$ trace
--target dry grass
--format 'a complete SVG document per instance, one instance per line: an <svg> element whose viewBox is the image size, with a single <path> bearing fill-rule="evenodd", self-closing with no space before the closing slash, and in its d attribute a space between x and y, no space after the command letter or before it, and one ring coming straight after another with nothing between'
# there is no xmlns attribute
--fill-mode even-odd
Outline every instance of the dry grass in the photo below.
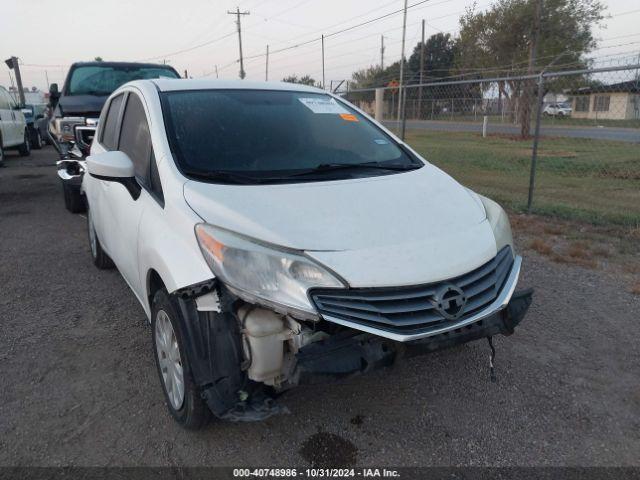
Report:
<svg viewBox="0 0 640 480"><path fill-rule="evenodd" d="M544 225L543 228L544 233L552 235L560 235L565 233L565 230L561 227L557 225L551 224L547 225Z"/></svg>
<svg viewBox="0 0 640 480"><path fill-rule="evenodd" d="M587 245L583 242L573 242L567 250L567 254L571 257L575 259L588 259L592 257L592 255Z"/></svg>
<svg viewBox="0 0 640 480"><path fill-rule="evenodd" d="M552 246L542 239L536 238L530 244L530 248L534 250L543 255L550 255L554 252Z"/></svg>

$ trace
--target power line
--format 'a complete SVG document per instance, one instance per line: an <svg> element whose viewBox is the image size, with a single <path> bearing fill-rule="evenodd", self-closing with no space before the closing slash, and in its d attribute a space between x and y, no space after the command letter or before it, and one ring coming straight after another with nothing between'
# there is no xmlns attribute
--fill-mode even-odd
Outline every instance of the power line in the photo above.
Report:
<svg viewBox="0 0 640 480"><path fill-rule="evenodd" d="M231 32L215 39L184 49L160 55L139 60L137 61L145 61L156 60L178 55L192 51L214 43L222 40L231 36L235 35L235 32Z"/></svg>
<svg viewBox="0 0 640 480"><path fill-rule="evenodd" d="M404 9L400 9L386 14L360 23L334 32L324 35L324 39L335 36L372 23L389 17L404 11ZM301 46L321 41L322 37L318 37L297 44L271 51L270 53L273 54L301 47ZM432 0L421 0L411 5L407 6L408 9L430 2ZM249 59L262 57L266 54L262 53L245 57ZM446 0L451 1L453 0Z"/></svg>

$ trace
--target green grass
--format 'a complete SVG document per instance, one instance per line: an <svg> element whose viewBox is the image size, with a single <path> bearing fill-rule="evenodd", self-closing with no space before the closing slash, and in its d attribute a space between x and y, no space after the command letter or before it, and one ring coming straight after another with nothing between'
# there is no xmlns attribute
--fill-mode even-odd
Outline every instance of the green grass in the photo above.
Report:
<svg viewBox="0 0 640 480"><path fill-rule="evenodd" d="M533 212L601 224L611 223L635 227L640 226L640 146L632 143L570 138L544 138L540 143ZM531 141L521 141L504 137L492 136L484 139L476 133L430 132L409 132L407 136L408 143L433 163L441 168L465 185L502 203L515 210L525 210L527 201L531 160Z"/></svg>
<svg viewBox="0 0 640 480"><path fill-rule="evenodd" d="M640 119L612 120L600 119L570 118L557 118L543 115L541 125L546 126L568 127L573 126L595 127L599 126L615 128L640 128ZM465 122L470 122L483 123L483 116L480 112L476 115L470 114L462 114L454 113L453 117L450 113L441 113L431 116L428 111L422 120ZM508 114L503 117L499 115L489 115L489 124L514 124L510 120ZM532 116L531 125L535 125L535 116ZM396 119L395 118L387 118L388 122ZM416 120L413 118L408 118L408 120Z"/></svg>

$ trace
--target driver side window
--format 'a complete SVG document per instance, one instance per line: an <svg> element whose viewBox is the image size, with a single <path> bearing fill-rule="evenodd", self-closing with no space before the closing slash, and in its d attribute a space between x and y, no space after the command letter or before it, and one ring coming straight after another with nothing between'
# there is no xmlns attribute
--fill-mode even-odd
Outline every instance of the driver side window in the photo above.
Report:
<svg viewBox="0 0 640 480"><path fill-rule="evenodd" d="M118 149L127 154L134 164L135 176L139 183L161 203L163 203L163 196L154 155L149 127L143 104L138 95L129 92L121 125L120 140Z"/></svg>

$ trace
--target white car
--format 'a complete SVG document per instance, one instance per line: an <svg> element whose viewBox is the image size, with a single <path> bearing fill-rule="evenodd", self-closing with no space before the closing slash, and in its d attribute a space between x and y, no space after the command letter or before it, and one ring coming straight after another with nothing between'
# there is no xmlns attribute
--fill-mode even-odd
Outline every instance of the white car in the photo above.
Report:
<svg viewBox="0 0 640 480"><path fill-rule="evenodd" d="M93 261L98 268L116 266L150 318L156 362L169 411L180 424L194 429L203 425L211 415L230 420L260 420L281 410L268 394L306 382L358 373L392 363L398 353L421 353L501 333L509 335L524 316L531 301L531 291L514 293L522 260L515 253L507 214L494 202L467 189L429 163L368 116L340 98L313 87L281 83L160 79L130 82L111 94L102 112L82 186L88 202L88 230Z"/></svg>
<svg viewBox="0 0 640 480"><path fill-rule="evenodd" d="M14 100L10 93L4 88L0 86L0 167L4 162L4 154L5 150L13 148L18 150L21 156L26 156L30 155L30 140L24 115L22 111Z"/></svg>
<svg viewBox="0 0 640 480"><path fill-rule="evenodd" d="M548 116L552 116L565 117L571 116L572 110L571 106L567 103L554 103L544 106L543 113Z"/></svg>

